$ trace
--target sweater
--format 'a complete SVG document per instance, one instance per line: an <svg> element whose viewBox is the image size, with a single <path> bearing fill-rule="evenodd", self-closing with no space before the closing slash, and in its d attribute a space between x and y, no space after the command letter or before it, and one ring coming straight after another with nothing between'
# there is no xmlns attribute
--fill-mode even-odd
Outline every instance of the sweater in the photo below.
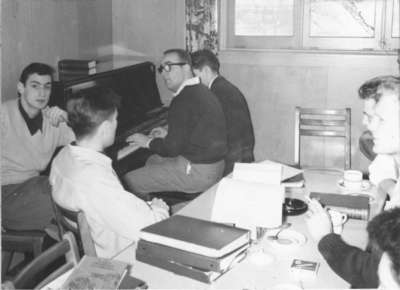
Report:
<svg viewBox="0 0 400 290"><path fill-rule="evenodd" d="M227 169L226 172L229 173L233 168L233 164L236 162L254 162L254 153L253 153L255 141L254 136L254 132L247 103L243 95L238 88L221 76L217 76L211 84L210 89L216 96L221 104L225 116L227 131L228 153L225 159Z"/></svg>
<svg viewBox="0 0 400 290"><path fill-rule="evenodd" d="M64 122L57 127L52 126L48 118L44 117L42 129L38 131L32 136L24 119L18 108L18 99L13 99L2 104L1 111L1 119L0 124L1 128L2 150L2 185L21 183L35 176L37 176L45 169L57 147L65 145L69 143L75 139L73 132Z"/></svg>
<svg viewBox="0 0 400 290"><path fill-rule="evenodd" d="M345 243L339 235L332 233L322 238L318 244L318 248L320 252L334 272L351 284L352 288L377 288L379 283L377 271L382 252L375 248L373 248L369 251L365 250L364 251L358 248Z"/></svg>
<svg viewBox="0 0 400 290"><path fill-rule="evenodd" d="M154 138L149 145L150 150L164 157L175 157L181 155L193 163L202 164L207 164L214 163L223 159L227 151L227 141L225 121L224 115L220 104L216 97L208 88L201 84L196 84L185 86L180 92L172 101L170 105L168 117L168 135L164 138Z"/></svg>

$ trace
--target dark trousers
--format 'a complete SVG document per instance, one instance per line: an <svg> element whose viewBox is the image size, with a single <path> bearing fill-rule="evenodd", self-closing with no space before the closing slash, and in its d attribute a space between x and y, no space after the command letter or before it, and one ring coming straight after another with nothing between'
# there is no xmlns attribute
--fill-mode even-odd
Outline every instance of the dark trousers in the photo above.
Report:
<svg viewBox="0 0 400 290"><path fill-rule="evenodd" d="M42 230L49 224L54 215L51 198L51 188L47 176L36 176L20 184L2 185L2 227L9 229L20 230Z"/></svg>

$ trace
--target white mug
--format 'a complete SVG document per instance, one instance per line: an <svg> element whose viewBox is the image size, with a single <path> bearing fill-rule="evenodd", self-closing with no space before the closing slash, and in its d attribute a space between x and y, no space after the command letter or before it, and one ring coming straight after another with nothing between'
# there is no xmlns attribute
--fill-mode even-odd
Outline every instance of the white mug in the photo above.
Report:
<svg viewBox="0 0 400 290"><path fill-rule="evenodd" d="M362 172L357 170L346 170L345 172L344 170L343 183L345 188L351 190L360 190L362 187Z"/></svg>
<svg viewBox="0 0 400 290"><path fill-rule="evenodd" d="M340 212L335 210L329 209L328 212L330 216L333 228L334 233L341 235L343 229L343 225L347 220L347 214Z"/></svg>

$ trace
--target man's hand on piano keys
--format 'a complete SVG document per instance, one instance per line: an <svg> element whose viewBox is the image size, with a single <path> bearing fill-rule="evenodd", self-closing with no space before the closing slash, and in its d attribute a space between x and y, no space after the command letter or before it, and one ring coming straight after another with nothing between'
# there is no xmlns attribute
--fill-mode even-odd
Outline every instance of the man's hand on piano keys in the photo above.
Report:
<svg viewBox="0 0 400 290"><path fill-rule="evenodd" d="M168 131L163 127L155 127L157 128L153 128L150 133L149 136L153 138L163 138L167 135Z"/></svg>

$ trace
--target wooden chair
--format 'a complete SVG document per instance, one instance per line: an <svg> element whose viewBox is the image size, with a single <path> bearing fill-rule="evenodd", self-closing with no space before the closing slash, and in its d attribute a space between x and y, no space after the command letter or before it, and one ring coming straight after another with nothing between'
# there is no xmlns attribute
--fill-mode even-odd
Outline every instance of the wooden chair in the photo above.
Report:
<svg viewBox="0 0 400 290"><path fill-rule="evenodd" d="M301 141L303 136L308 136L342 138L344 142L344 169L351 169L351 108L339 109L328 109L306 108L296 107L295 112L295 138L294 142L295 146L294 159L295 165L302 167L301 162Z"/></svg>
<svg viewBox="0 0 400 290"><path fill-rule="evenodd" d="M74 235L70 232L68 232L63 235L63 240L59 242L40 254L19 273L12 281L13 286L17 289L39 289L67 271L78 265L79 260L79 256L76 241ZM38 277L44 273L42 272L48 271L49 266L54 265L61 257L65 257L65 263L55 270L44 279L38 283Z"/></svg>
<svg viewBox="0 0 400 290"><path fill-rule="evenodd" d="M82 257L83 254L96 257L97 255L94 242L90 233L90 228L87 221L85 214L81 211L72 211L64 208L57 204L58 203L53 202L55 210L57 224L61 235L68 231L73 232L77 238L79 247L79 251Z"/></svg>
<svg viewBox="0 0 400 290"><path fill-rule="evenodd" d="M46 237L46 232L39 230L11 230L2 228L2 279L8 279L16 271L24 266L29 262L36 257L44 250ZM22 253L25 259L10 269L13 259L15 253Z"/></svg>

